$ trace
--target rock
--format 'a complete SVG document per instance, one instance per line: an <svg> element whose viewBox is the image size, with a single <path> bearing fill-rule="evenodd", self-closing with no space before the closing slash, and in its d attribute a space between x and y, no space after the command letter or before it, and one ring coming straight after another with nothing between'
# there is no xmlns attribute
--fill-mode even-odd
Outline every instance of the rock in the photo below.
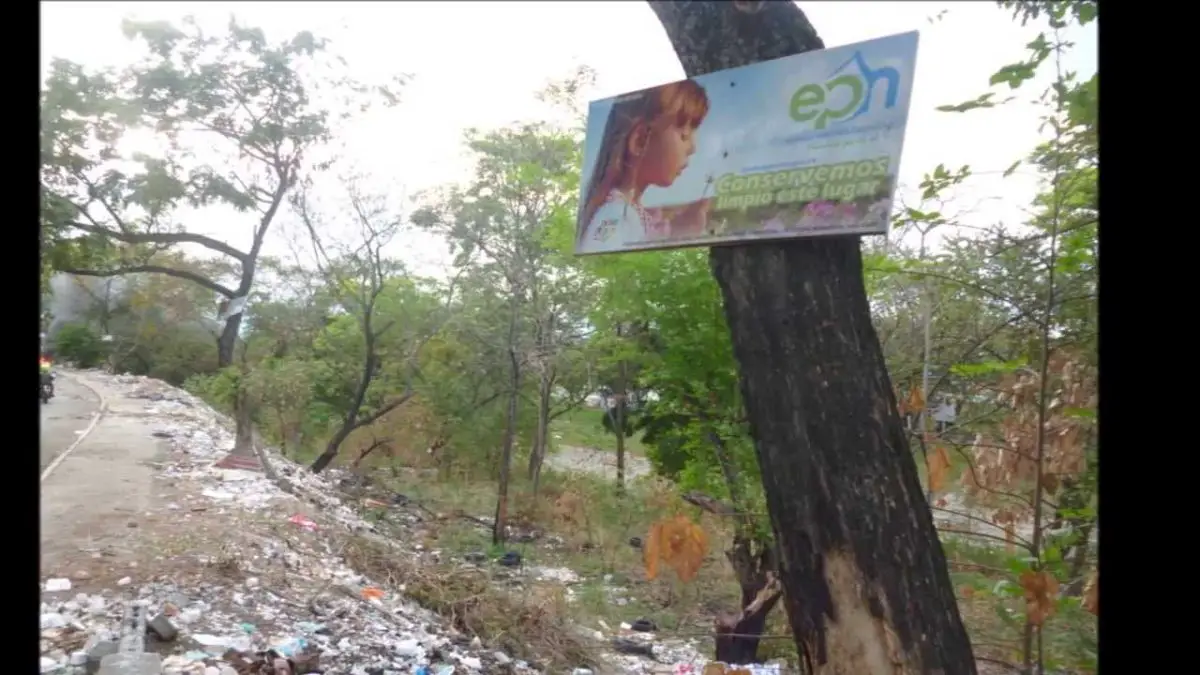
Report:
<svg viewBox="0 0 1200 675"><path fill-rule="evenodd" d="M78 570L71 576L77 580L87 580L91 578L91 574L86 570Z"/></svg>
<svg viewBox="0 0 1200 675"><path fill-rule="evenodd" d="M250 577L245 580L245 586L248 588L256 588L259 584L259 579L256 577Z"/></svg>
<svg viewBox="0 0 1200 675"><path fill-rule="evenodd" d="M40 657L40 673L50 673L59 668L59 664L55 659L44 656Z"/></svg>
<svg viewBox="0 0 1200 675"><path fill-rule="evenodd" d="M501 651L493 652L493 657L499 665L506 665L511 663L511 658L505 653Z"/></svg>
<svg viewBox="0 0 1200 675"><path fill-rule="evenodd" d="M85 666L88 661L88 652L81 650L70 653L69 662L71 666Z"/></svg>
<svg viewBox="0 0 1200 675"><path fill-rule="evenodd" d="M238 675L237 670L231 666L226 665L219 670L219 675Z"/></svg>
<svg viewBox="0 0 1200 675"><path fill-rule="evenodd" d="M117 583L120 586L124 586L129 585L132 581L131 577L126 576L118 580Z"/></svg>
<svg viewBox="0 0 1200 675"><path fill-rule="evenodd" d="M220 675L220 669L214 666L207 666L204 671L204 675Z"/></svg>
<svg viewBox="0 0 1200 675"><path fill-rule="evenodd" d="M572 671L572 675L593 675L593 671L589 669L585 668L577 668Z"/></svg>
<svg viewBox="0 0 1200 675"><path fill-rule="evenodd" d="M151 633L164 642L172 642L178 635L178 630L171 622L165 613L161 613L146 623L147 632Z"/></svg>

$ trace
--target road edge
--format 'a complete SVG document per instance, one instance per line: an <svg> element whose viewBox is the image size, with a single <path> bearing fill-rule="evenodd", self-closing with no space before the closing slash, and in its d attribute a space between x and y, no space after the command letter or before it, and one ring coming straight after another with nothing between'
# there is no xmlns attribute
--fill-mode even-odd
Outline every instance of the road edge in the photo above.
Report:
<svg viewBox="0 0 1200 675"><path fill-rule="evenodd" d="M107 410L107 400L101 392L83 379L72 373L65 371L58 371L63 375L92 392L99 399L99 406L97 410L92 416L92 420L80 435L65 450L58 454L42 472L39 480L39 484L43 483L53 472L83 441L94 429Z"/></svg>

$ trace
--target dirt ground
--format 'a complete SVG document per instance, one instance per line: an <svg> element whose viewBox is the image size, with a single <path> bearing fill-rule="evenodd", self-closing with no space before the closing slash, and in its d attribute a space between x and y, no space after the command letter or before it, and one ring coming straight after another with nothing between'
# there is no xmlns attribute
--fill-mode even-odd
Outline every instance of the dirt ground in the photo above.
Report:
<svg viewBox="0 0 1200 675"><path fill-rule="evenodd" d="M546 461L549 467L558 471L588 473L615 480L616 474L616 451L574 446L561 446L557 451L547 456ZM626 459L626 478L633 479L649 474L651 470L650 463L645 458L627 454Z"/></svg>

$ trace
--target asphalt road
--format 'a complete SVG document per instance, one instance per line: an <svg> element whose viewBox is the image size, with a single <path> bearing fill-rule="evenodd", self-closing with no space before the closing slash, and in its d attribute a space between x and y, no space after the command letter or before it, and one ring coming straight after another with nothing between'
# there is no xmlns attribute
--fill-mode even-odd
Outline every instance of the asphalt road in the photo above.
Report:
<svg viewBox="0 0 1200 675"><path fill-rule="evenodd" d="M55 379L55 394L49 403L41 404L40 449L40 468L45 469L57 456L68 448L90 424L92 416L99 408L100 403L97 397L87 388L60 374Z"/></svg>

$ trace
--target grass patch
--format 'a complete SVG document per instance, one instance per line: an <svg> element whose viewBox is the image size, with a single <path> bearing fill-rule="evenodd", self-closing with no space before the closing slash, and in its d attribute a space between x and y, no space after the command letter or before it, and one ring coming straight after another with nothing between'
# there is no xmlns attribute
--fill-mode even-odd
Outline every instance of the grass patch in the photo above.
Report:
<svg viewBox="0 0 1200 675"><path fill-rule="evenodd" d="M393 552L384 546L363 538L354 538L347 543L344 553L347 564L357 571L378 580L385 580L394 588L403 585L405 594L423 607L447 619L456 629L469 636L478 638L490 646L553 672L561 672L582 665L594 666L598 662L597 645L582 635L572 624L566 611L566 600L561 589L540 587L510 590L498 584L483 570L444 565L434 566Z"/></svg>
<svg viewBox="0 0 1200 675"><path fill-rule="evenodd" d="M577 408L561 415L551 423L550 432L555 445L560 446L564 445L599 449L615 452L616 437L604 428L602 420L604 413L601 409ZM638 456L645 456L645 449L641 441L641 431L626 439L626 451Z"/></svg>
<svg viewBox="0 0 1200 675"><path fill-rule="evenodd" d="M716 613L737 608L739 589L723 552L728 544L727 524L684 503L673 489L651 478L629 481L625 496L618 495L612 482L578 474L564 475L547 470L535 498L527 481L516 477L511 488L510 523L517 528L539 530L544 534L530 543L510 542L504 549L491 546L490 531L465 519L445 519L426 535L425 547L442 551L444 561L461 561L466 553L484 553L494 559L507 550L520 552L525 566L571 569L581 581L566 587L547 581L563 594L563 603L554 609L576 625L611 636L620 624L648 618L659 627L662 638L710 635ZM642 550L630 544L631 537L645 538L652 523L679 511L698 519L710 538L709 551L698 577L685 585L666 569L654 580L647 579ZM442 483L406 473L394 481L388 479L389 486L442 515L458 510L474 516L490 515L495 506L496 490L492 481ZM777 640L780 644L762 650L795 654L789 641ZM775 619L787 627L782 610Z"/></svg>

